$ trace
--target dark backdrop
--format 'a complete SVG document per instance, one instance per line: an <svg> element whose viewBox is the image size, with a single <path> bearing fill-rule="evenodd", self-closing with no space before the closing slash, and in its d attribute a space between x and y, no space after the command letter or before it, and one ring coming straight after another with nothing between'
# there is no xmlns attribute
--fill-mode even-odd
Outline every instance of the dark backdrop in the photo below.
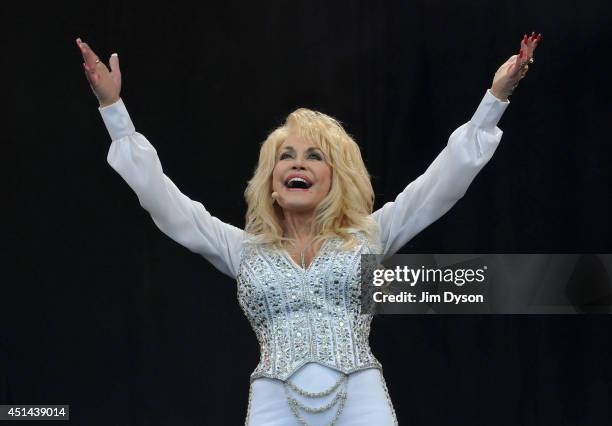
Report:
<svg viewBox="0 0 612 426"><path fill-rule="evenodd" d="M166 173L187 196L202 202L213 215L237 226L244 226L243 190L254 169L260 142L293 109L303 106L320 110L341 120L360 145L376 191L376 208L392 198L427 168L455 128L469 120L501 63L517 52L522 34L539 30L544 38L526 79L522 81L499 125L505 134L494 157L453 210L408 243L402 252L573 252L611 252L610 153L609 59L611 43L610 1L419 1L375 2L221 2L190 5L175 2L134 5L119 1L39 6L23 3L20 12L5 15L3 50L5 97L3 128L4 163L8 169L5 197L5 265L0 294L0 403L70 404L72 425L242 425L246 413L249 377L258 360L258 344L236 301L235 283L201 258L173 242L158 230L127 184L105 162L110 141L83 73L75 37L88 41L104 61L117 50L123 74L122 96L137 128L157 149ZM371 341L374 353L381 360L401 425L610 425L611 325L610 316L428 316L382 316L374 319Z"/></svg>

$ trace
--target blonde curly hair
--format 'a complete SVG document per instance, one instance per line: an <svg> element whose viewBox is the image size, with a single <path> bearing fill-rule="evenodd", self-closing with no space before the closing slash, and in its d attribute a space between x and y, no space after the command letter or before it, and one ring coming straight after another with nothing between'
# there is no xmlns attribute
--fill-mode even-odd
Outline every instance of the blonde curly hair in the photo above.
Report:
<svg viewBox="0 0 612 426"><path fill-rule="evenodd" d="M284 236L281 224L282 210L271 198L272 188L272 175L279 149L287 137L291 134L299 135L310 141L325 154L326 160L332 171L330 191L315 209L313 220L314 244L331 237L340 237L344 242L340 249L348 249L357 245L357 240L353 234L359 231L363 233L372 245L377 246L378 225L370 216L374 202L374 191L358 145L337 120L323 113L305 108L300 108L289 114L283 125L271 132L261 146L258 163L253 176L249 181L244 194L247 206L245 231L253 235L257 243L270 244L285 248L295 240Z"/></svg>

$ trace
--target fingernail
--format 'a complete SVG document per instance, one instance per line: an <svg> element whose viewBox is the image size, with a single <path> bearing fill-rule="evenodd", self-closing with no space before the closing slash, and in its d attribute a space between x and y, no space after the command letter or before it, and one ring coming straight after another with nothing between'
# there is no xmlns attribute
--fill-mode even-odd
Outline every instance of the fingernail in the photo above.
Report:
<svg viewBox="0 0 612 426"><path fill-rule="evenodd" d="M523 54L523 49L520 49L520 53L519 57L522 58Z"/></svg>
<svg viewBox="0 0 612 426"><path fill-rule="evenodd" d="M118 58L118 54L116 53L114 53L110 56L117 56Z"/></svg>

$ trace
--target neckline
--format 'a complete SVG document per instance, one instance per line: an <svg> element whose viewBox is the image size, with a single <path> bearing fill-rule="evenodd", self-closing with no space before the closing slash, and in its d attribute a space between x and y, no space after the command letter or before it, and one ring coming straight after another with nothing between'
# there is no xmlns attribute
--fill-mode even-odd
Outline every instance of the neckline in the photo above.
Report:
<svg viewBox="0 0 612 426"><path fill-rule="evenodd" d="M331 238L324 239L324 241L316 254L315 254L306 268L304 268L296 263L287 250L283 248L280 248L284 256L291 264L294 268L304 273L307 273L315 262L323 253L327 245Z"/></svg>

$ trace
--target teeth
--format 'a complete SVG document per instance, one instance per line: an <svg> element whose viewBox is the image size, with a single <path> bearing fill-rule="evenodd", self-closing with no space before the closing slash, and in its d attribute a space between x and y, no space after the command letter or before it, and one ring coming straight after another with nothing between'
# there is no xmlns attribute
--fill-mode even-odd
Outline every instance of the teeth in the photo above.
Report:
<svg viewBox="0 0 612 426"><path fill-rule="evenodd" d="M305 179L300 177L294 177L285 182L287 187L291 187L293 186L295 182L299 182L303 183L305 188L309 188L313 185Z"/></svg>
<svg viewBox="0 0 612 426"><path fill-rule="evenodd" d="M288 185L289 184L294 181L299 181L303 182L308 185L310 184L304 179L299 177L295 177L291 179L288 181Z"/></svg>

